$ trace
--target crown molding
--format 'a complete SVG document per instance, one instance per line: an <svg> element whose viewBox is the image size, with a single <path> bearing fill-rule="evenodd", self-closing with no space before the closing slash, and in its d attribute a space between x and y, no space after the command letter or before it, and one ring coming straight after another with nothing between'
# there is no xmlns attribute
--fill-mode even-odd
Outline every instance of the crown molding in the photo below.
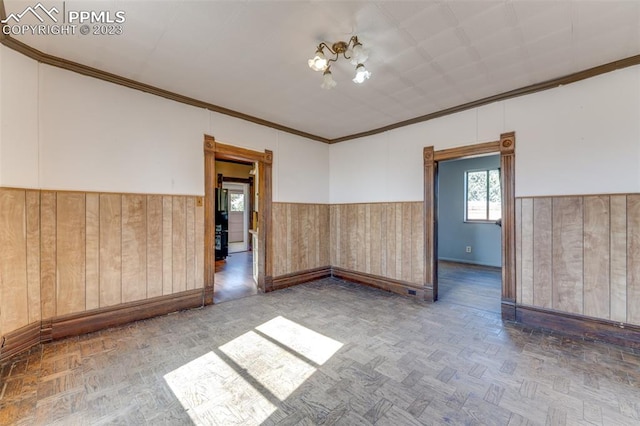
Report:
<svg viewBox="0 0 640 426"><path fill-rule="evenodd" d="M60 68L105 81L158 96L178 102L222 114L323 143L332 144L374 135L407 126L423 122L496 102L546 90L569 84L620 69L640 64L640 54L577 72L568 75L477 100L449 108L377 128L336 138L327 138L296 129L207 102L189 97L130 79L42 52L28 45L0 32L0 44L7 47L41 63ZM6 19L4 0L0 0L0 19Z"/></svg>

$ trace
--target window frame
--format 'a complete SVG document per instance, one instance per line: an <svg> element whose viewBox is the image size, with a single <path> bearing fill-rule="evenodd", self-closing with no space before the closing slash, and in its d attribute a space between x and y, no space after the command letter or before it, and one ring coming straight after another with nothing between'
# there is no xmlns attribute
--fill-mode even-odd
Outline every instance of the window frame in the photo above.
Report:
<svg viewBox="0 0 640 426"><path fill-rule="evenodd" d="M502 179L500 167L493 168L482 168L465 170L464 175L464 218L463 223L486 224L495 224L497 220L489 219L490 215L490 171L497 171L499 175L500 195L500 199L501 213L502 211L502 203L503 199L502 188ZM476 173L479 172L486 172L486 219L469 219L468 216L469 209L468 208L468 177L469 173Z"/></svg>

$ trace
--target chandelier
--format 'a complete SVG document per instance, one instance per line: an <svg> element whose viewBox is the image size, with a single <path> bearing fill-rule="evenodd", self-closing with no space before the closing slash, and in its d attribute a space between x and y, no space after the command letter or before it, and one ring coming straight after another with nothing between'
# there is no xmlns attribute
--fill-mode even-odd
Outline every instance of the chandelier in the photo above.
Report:
<svg viewBox="0 0 640 426"><path fill-rule="evenodd" d="M338 85L333 79L331 71L331 63L337 61L341 56L350 61L352 65L355 65L355 76L352 81L358 84L362 83L370 77L371 73L367 70L363 64L368 58L368 52L359 41L357 36L352 36L348 42L340 41L334 43L330 46L325 42L321 42L318 46L314 57L308 60L308 64L311 69L315 71L323 71L323 82L320 87L328 90ZM327 59L324 52L325 48L332 56Z"/></svg>

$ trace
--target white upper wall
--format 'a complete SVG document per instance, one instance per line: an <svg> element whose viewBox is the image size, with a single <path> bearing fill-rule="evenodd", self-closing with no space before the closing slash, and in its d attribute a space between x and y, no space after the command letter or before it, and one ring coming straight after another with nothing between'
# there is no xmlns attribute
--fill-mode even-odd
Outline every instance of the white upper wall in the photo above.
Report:
<svg viewBox="0 0 640 426"><path fill-rule="evenodd" d="M220 142L260 151L270 149L274 152L273 179L274 201L327 203L329 199L329 146L248 122L187 105L36 62L1 45L0 90L2 102L0 106L0 185L5 186L65 190L204 195L204 169L203 134L211 134Z"/></svg>
<svg viewBox="0 0 640 426"><path fill-rule="evenodd" d="M177 194L203 194L204 168L202 140L208 129L208 115L206 111L99 80L45 65L40 65L40 187L48 189Z"/></svg>
<svg viewBox="0 0 640 426"><path fill-rule="evenodd" d="M393 201L421 201L423 197L422 148L431 145L439 149L497 140L502 132L515 131L517 136L516 161L516 196L640 192L640 66L631 67L565 86L492 104L376 135L330 146L269 128L38 63L0 45L0 186L74 190L203 195L204 189L202 141L205 133L215 136L220 142L261 151L268 149L274 151L273 186L274 200L285 202L335 203Z"/></svg>
<svg viewBox="0 0 640 426"><path fill-rule="evenodd" d="M38 67L37 62L0 45L0 185L10 187L38 188Z"/></svg>
<svg viewBox="0 0 640 426"><path fill-rule="evenodd" d="M423 147L433 145L436 150L498 140L501 132L516 131L516 196L559 195L640 192L640 66L635 66L557 88L488 105L380 134L330 146L330 203L398 201L419 201L423 199Z"/></svg>

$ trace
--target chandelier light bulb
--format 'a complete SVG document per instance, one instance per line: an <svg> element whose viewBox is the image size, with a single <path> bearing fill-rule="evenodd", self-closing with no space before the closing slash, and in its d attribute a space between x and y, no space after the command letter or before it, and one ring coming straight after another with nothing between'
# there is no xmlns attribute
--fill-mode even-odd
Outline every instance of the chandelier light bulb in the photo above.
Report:
<svg viewBox="0 0 640 426"><path fill-rule="evenodd" d="M351 58L351 63L354 65L363 64L368 58L368 51L362 47L362 44L358 43L356 43L353 48L350 56Z"/></svg>
<svg viewBox="0 0 640 426"><path fill-rule="evenodd" d="M361 63L357 65L356 70L356 74L352 81L358 84L362 83L366 80L370 78L371 74L365 67L365 66Z"/></svg>
<svg viewBox="0 0 640 426"><path fill-rule="evenodd" d="M309 59L308 62L309 67L315 71L319 71L324 70L327 66L328 62L324 55L323 51L320 49L318 49L313 59Z"/></svg>
<svg viewBox="0 0 640 426"><path fill-rule="evenodd" d="M329 68L327 68L327 69L323 74L323 82L321 86L321 88L326 89L324 90L329 90L336 86L337 84L335 80L333 80L332 74Z"/></svg>

